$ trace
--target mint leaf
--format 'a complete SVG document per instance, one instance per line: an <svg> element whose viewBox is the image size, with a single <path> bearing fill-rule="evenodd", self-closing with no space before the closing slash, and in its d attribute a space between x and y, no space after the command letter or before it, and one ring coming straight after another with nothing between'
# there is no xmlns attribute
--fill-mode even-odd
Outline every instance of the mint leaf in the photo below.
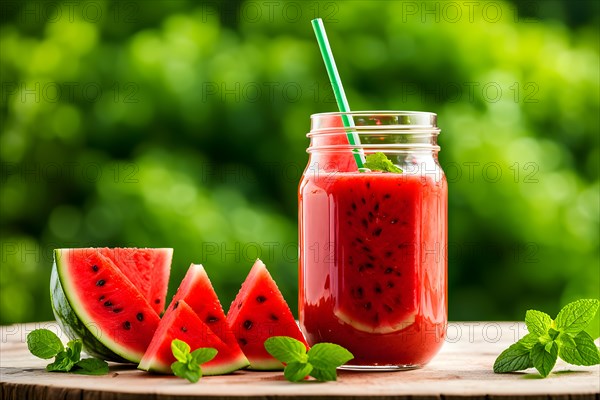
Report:
<svg viewBox="0 0 600 400"><path fill-rule="evenodd" d="M215 348L198 348L191 353L191 358L190 363L198 365L205 363L214 359L218 352Z"/></svg>
<svg viewBox="0 0 600 400"><path fill-rule="evenodd" d="M392 163L389 159L385 154L381 152L377 152L366 156L366 160L364 163L364 167L369 169L372 171L377 171L399 173L403 173L402 169Z"/></svg>
<svg viewBox="0 0 600 400"><path fill-rule="evenodd" d="M188 354L190 354L190 346L185 342L178 339L174 339L171 343L171 349L174 356L177 360L183 363L188 363Z"/></svg>
<svg viewBox="0 0 600 400"><path fill-rule="evenodd" d="M73 373L88 375L103 375L108 374L109 370L108 364L103 360L96 358L87 358L77 362L72 370Z"/></svg>
<svg viewBox="0 0 600 400"><path fill-rule="evenodd" d="M534 334L530 333L528 333L516 343L520 343L522 345L526 348L530 350L535 344L539 342L539 338Z"/></svg>
<svg viewBox="0 0 600 400"><path fill-rule="evenodd" d="M530 344L522 339L512 345L498 356L494 364L493 369L495 373L504 373L522 370L533 367L533 363L530 357L530 349L532 348L527 346Z"/></svg>
<svg viewBox="0 0 600 400"><path fill-rule="evenodd" d="M561 332L567 333L574 336L586 328L594 317L600 306L600 301L595 299L583 299L568 304L558 313L556 320L556 328Z"/></svg>
<svg viewBox="0 0 600 400"><path fill-rule="evenodd" d="M47 329L37 329L27 334L27 343L29 351L36 357L44 359L49 359L55 356L64 349L62 342L55 333Z"/></svg>
<svg viewBox="0 0 600 400"><path fill-rule="evenodd" d="M533 310L529 310L526 312L525 321L526 325L529 332L539 336L546 334L551 327L552 323L551 317L547 314L540 311Z"/></svg>
<svg viewBox="0 0 600 400"><path fill-rule="evenodd" d="M265 340L264 347L274 357L283 363L287 364L284 370L284 376L289 381L296 382L301 380L308 375L313 377L320 381L334 381L337 379L336 368L341 365L354 358L352 354L344 348L338 345L330 343L320 343L315 345L307 352L304 344L297 340L289 337L277 336Z"/></svg>
<svg viewBox="0 0 600 400"><path fill-rule="evenodd" d="M559 352L558 353L561 359L571 364L585 366L592 366L600 363L600 351L596 346L591 336L587 332L583 331L572 338L568 335L564 335L565 339L570 337L570 340L564 340L559 348Z"/></svg>
<svg viewBox="0 0 600 400"><path fill-rule="evenodd" d="M73 363L77 363L80 359L81 352L82 348L82 341L79 339L75 339L77 340L72 340L67 343L67 346L66 351L67 355Z"/></svg>
<svg viewBox="0 0 600 400"><path fill-rule="evenodd" d="M304 378L310 374L314 367L311 364L293 361L287 365L284 370L284 376L288 381L292 382L296 382L304 380Z"/></svg>
<svg viewBox="0 0 600 400"><path fill-rule="evenodd" d="M550 342L545 345L541 343L537 343L531 350L531 358L534 366L538 371L542 377L548 376L555 364L558 356L558 346L556 342Z"/></svg>
<svg viewBox="0 0 600 400"><path fill-rule="evenodd" d="M57 354L54 362L46 366L46 370L50 372L69 372L73 367L77 361L73 360L68 352L64 350Z"/></svg>
<svg viewBox="0 0 600 400"><path fill-rule="evenodd" d="M171 368L174 374L179 377L183 378L193 383L198 382L202 375L201 370L199 366L193 367L194 364L190 364L178 361L172 363Z"/></svg>
<svg viewBox="0 0 600 400"><path fill-rule="evenodd" d="M324 369L335 368L344 364L355 357L347 350L341 346L331 343L318 343L311 348L308 352L308 360L315 368Z"/></svg>
<svg viewBox="0 0 600 400"><path fill-rule="evenodd" d="M307 350L305 345L301 342L293 338L284 336L273 336L264 341L264 346L268 353L283 363L289 364L295 362L306 363L308 359L306 352Z"/></svg>
<svg viewBox="0 0 600 400"><path fill-rule="evenodd" d="M193 383L196 383L202 376L202 371L200 365L213 359L217 354L217 350L213 348L199 348L190 353L190 346L185 342L175 338L171 343L171 349L173 354L177 361L171 364L171 368L174 375L184 378Z"/></svg>
<svg viewBox="0 0 600 400"><path fill-rule="evenodd" d="M312 376L318 380L323 382L328 381L336 381L337 379L336 367L330 367L328 368L313 368L313 369L310 374Z"/></svg>

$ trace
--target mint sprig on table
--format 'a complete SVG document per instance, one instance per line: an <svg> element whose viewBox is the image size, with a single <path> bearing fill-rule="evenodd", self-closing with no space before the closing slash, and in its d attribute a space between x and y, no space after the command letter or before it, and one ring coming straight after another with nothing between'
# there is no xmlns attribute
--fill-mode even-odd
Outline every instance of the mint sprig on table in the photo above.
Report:
<svg viewBox="0 0 600 400"><path fill-rule="evenodd" d="M213 348L199 348L190 353L191 347L182 340L174 339L171 343L171 349L177 361L171 364L171 369L176 376L186 379L193 383L197 383L202 376L201 364L205 363L211 360L217 355L218 351Z"/></svg>
<svg viewBox="0 0 600 400"><path fill-rule="evenodd" d="M548 376L559 357L566 362L574 365L589 366L600 364L600 350L596 346L592 337L584 331L592 320L600 307L600 301L595 299L583 299L568 304L562 309L554 320L547 314L540 311L530 310L526 312L525 322L529 333L500 354L492 367L497 374L522 370L533 367L537 369L542 377Z"/></svg>
<svg viewBox="0 0 600 400"><path fill-rule="evenodd" d="M284 336L275 336L267 339L264 344L266 350L275 358L285 364L284 377L291 382L298 382L304 380L306 376L311 376L320 381L333 381L337 380L336 368L346 363L355 357L349 351L338 345L331 343L319 343L315 345L308 351L303 343L290 337Z"/></svg>
<svg viewBox="0 0 600 400"><path fill-rule="evenodd" d="M364 163L365 168L361 168L359 172L376 171L397 173L401 173L404 171L394 164L389 159L385 154L381 152L377 152L366 156L366 159Z"/></svg>
<svg viewBox="0 0 600 400"><path fill-rule="evenodd" d="M68 341L66 349L57 335L53 332L47 329L36 329L28 334L27 339L28 350L35 356L44 359L48 359L55 357L54 361L46 366L46 370L52 372L70 372L79 374L94 375L103 375L109 372L108 364L103 360L96 358L81 359L82 342L79 339Z"/></svg>

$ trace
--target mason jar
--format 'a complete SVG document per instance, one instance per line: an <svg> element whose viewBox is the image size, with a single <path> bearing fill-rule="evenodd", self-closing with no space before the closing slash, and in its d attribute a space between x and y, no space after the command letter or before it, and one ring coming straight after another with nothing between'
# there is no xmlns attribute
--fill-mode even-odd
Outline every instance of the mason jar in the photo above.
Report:
<svg viewBox="0 0 600 400"><path fill-rule="evenodd" d="M438 352L444 342L447 319L447 182L438 161L438 129L436 114L426 112L367 111L346 113L324 113L311 115L309 160L299 186L299 318L302 329L310 345L322 342L336 343L348 349L355 357L343 368L366 370L410 369L423 366Z"/></svg>

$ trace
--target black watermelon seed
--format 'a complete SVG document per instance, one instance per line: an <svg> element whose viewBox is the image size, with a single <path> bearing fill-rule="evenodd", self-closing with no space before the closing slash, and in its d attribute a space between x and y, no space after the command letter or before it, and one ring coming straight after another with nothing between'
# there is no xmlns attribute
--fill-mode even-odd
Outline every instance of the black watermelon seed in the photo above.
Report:
<svg viewBox="0 0 600 400"><path fill-rule="evenodd" d="M241 303L238 303L237 308L240 309L241 309L242 305L243 302L239 302Z"/></svg>
<svg viewBox="0 0 600 400"><path fill-rule="evenodd" d="M373 231L373 235L376 236L380 236L381 232L382 232L382 228L377 228Z"/></svg>
<svg viewBox="0 0 600 400"><path fill-rule="evenodd" d="M117 313L119 313L124 309L120 308L116 308L112 310L114 311L112 312Z"/></svg>
<svg viewBox="0 0 600 400"><path fill-rule="evenodd" d="M143 313L139 312L138 314L137 312L136 319L141 322L141 320L142 322L144 318Z"/></svg>
<svg viewBox="0 0 600 400"><path fill-rule="evenodd" d="M369 253L368 257L370 261L375 261L376 259L376 257L370 254Z"/></svg>
<svg viewBox="0 0 600 400"><path fill-rule="evenodd" d="M386 285L388 288L393 288L395 286L393 282L392 281L388 281Z"/></svg>
<svg viewBox="0 0 600 400"><path fill-rule="evenodd" d="M278 321L279 319L275 314L271 314L270 317L270 319L274 321Z"/></svg>
<svg viewBox="0 0 600 400"><path fill-rule="evenodd" d="M367 189L371 188L370 187L370 182L367 181L366 184Z"/></svg>
<svg viewBox="0 0 600 400"><path fill-rule="evenodd" d="M392 307L388 306L390 305L384 304L383 306L385 310L389 313L393 312L393 311Z"/></svg>
<svg viewBox="0 0 600 400"><path fill-rule="evenodd" d="M99 268L97 265L94 265L91 267L94 272L98 272Z"/></svg>
<svg viewBox="0 0 600 400"><path fill-rule="evenodd" d="M96 286L102 287L100 286L102 286L106 283L105 280L101 279L96 282Z"/></svg>
<svg viewBox="0 0 600 400"><path fill-rule="evenodd" d="M239 341L240 345L244 346L247 345L247 340L243 338L239 338L238 343Z"/></svg>
<svg viewBox="0 0 600 400"><path fill-rule="evenodd" d="M110 307L113 305L111 301L107 301L103 304L105 305L103 306Z"/></svg>
<svg viewBox="0 0 600 400"><path fill-rule="evenodd" d="M387 251L386 253L385 251L385 256L386 258L390 258L393 254L391 251Z"/></svg>
<svg viewBox="0 0 600 400"><path fill-rule="evenodd" d="M378 284L376 284L374 288L375 293L380 294L382 293L382 289L380 285Z"/></svg>
<svg viewBox="0 0 600 400"><path fill-rule="evenodd" d="M387 199L391 198L391 195L390 194L386 194L382 197L385 199Z"/></svg>
<svg viewBox="0 0 600 400"><path fill-rule="evenodd" d="M375 217L373 213L374 212L369 211L368 216L368 218L369 222L373 222Z"/></svg>
<svg viewBox="0 0 600 400"><path fill-rule="evenodd" d="M173 307L173 310L177 308L179 304L179 301L176 301Z"/></svg>
<svg viewBox="0 0 600 400"><path fill-rule="evenodd" d="M361 299L363 296L363 288L361 287L357 287L357 288L352 290L353 293L355 298Z"/></svg>
<svg viewBox="0 0 600 400"><path fill-rule="evenodd" d="M214 323L218 321L219 319L217 317L213 316L208 316L206 320L207 323Z"/></svg>
<svg viewBox="0 0 600 400"><path fill-rule="evenodd" d="M101 301L103 301L105 298L105 296L103 295L101 295L98 300Z"/></svg>
<svg viewBox="0 0 600 400"><path fill-rule="evenodd" d="M367 219L362 219L362 221L361 222L365 229L368 228L368 223Z"/></svg>
<svg viewBox="0 0 600 400"><path fill-rule="evenodd" d="M183 326L181 328L182 333L183 332L187 332L187 327Z"/></svg>
<svg viewBox="0 0 600 400"><path fill-rule="evenodd" d="M391 267L387 267L389 268L386 268L384 272L385 274L389 274L393 272L393 269Z"/></svg>
<svg viewBox="0 0 600 400"><path fill-rule="evenodd" d="M376 213L379 209L379 203L377 202L374 206L374 210Z"/></svg>
<svg viewBox="0 0 600 400"><path fill-rule="evenodd" d="M356 238L356 241L359 243L363 243L363 240L360 238Z"/></svg>
<svg viewBox="0 0 600 400"><path fill-rule="evenodd" d="M379 313L376 313L374 317L373 318L374 322L377 323L379 322Z"/></svg>
<svg viewBox="0 0 600 400"><path fill-rule="evenodd" d="M357 208L357 207L355 203L353 203L355 202L351 203L351 207L355 212Z"/></svg>
<svg viewBox="0 0 600 400"><path fill-rule="evenodd" d="M154 300L155 304L160 304L161 300L157 298L156 300L155 298L155 302Z"/></svg>
<svg viewBox="0 0 600 400"><path fill-rule="evenodd" d="M361 199L362 204L365 205L366 205L366 200L363 196Z"/></svg>
<svg viewBox="0 0 600 400"><path fill-rule="evenodd" d="M256 300L259 303L264 303L267 299L267 298L261 295L257 297Z"/></svg>
<svg viewBox="0 0 600 400"><path fill-rule="evenodd" d="M246 330L250 330L251 329L253 324L252 321L248 320L247 320L245 321L244 321L243 325Z"/></svg>
<svg viewBox="0 0 600 400"><path fill-rule="evenodd" d="M129 321L125 321L123 325L123 326L125 330L129 330L131 327L131 323Z"/></svg>
<svg viewBox="0 0 600 400"><path fill-rule="evenodd" d="M371 251L369 247L367 246L363 246L362 248L365 252L369 252Z"/></svg>

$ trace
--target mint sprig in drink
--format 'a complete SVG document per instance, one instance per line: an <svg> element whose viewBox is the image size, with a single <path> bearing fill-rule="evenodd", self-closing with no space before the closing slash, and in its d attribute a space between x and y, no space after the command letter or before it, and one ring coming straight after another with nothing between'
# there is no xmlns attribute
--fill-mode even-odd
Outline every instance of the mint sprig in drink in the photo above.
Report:
<svg viewBox="0 0 600 400"><path fill-rule="evenodd" d="M437 353L443 342L447 317L446 301L447 184L437 160L438 151L436 115L431 113L384 111L349 112L341 84L329 49L322 54L342 112L312 115L311 120L309 163L299 188L300 282L300 322L310 344L332 341L346 348L355 356L346 367L362 369L401 369L419 367L425 364ZM318 38L327 36L318 34L323 24L314 23ZM321 48L330 49L318 40Z"/></svg>

